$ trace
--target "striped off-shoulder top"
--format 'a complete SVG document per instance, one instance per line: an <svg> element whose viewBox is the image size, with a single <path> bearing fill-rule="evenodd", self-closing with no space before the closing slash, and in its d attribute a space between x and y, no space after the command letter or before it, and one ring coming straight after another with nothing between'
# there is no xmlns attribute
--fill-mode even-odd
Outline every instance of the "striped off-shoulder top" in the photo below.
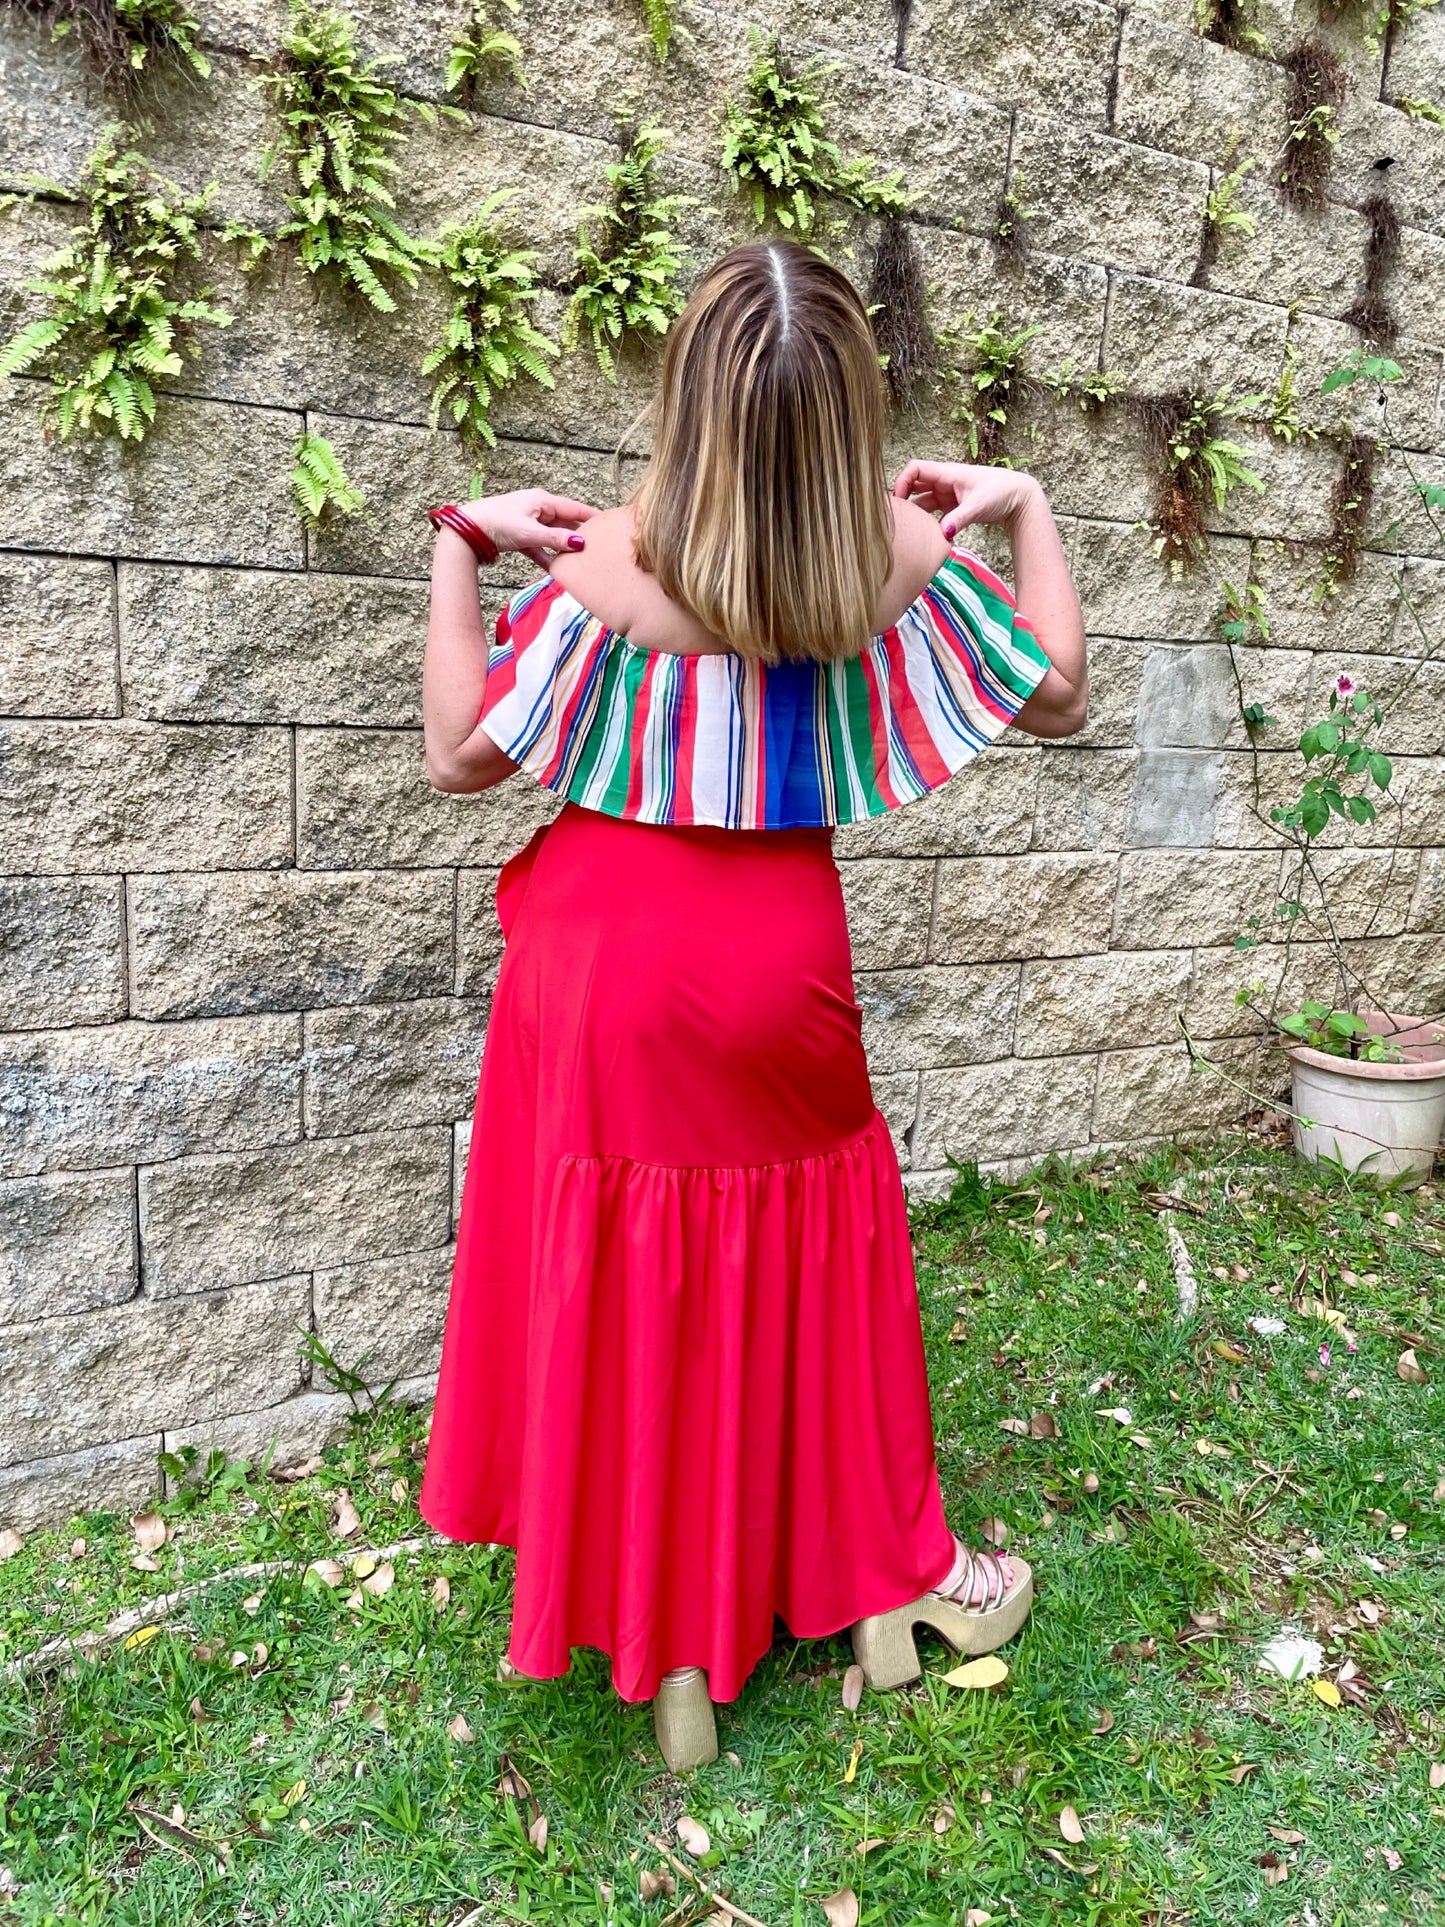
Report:
<svg viewBox="0 0 1445 1927"><path fill-rule="evenodd" d="M973 556L955 547L899 621L849 661L768 664L729 653L682 655L639 648L595 617L549 576L519 593L500 618L489 662L481 724L504 753L553 791L585 808L654 824L760 829L830 826L883 814L933 791L1001 734L1043 677L1049 662L1005 584Z"/></svg>

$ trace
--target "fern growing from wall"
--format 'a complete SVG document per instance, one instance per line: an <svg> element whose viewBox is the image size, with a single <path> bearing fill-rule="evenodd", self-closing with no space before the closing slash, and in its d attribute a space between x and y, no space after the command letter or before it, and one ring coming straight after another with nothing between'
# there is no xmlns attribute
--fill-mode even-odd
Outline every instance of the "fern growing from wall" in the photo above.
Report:
<svg viewBox="0 0 1445 1927"><path fill-rule="evenodd" d="M644 24L658 61L666 60L672 39L677 30L674 8L674 0L641 0Z"/></svg>
<svg viewBox="0 0 1445 1927"><path fill-rule="evenodd" d="M478 85L490 73L510 77L519 87L526 87L521 43L505 24L505 18L517 18L522 0L472 0L467 31L450 47L445 83L447 92L460 91L465 99L474 99Z"/></svg>
<svg viewBox="0 0 1445 1927"><path fill-rule="evenodd" d="M191 199L151 169L139 153L121 148L124 129L110 128L83 171L79 188L86 211L65 248L48 261L29 291L46 296L47 312L20 330L0 354L0 376L27 373L47 377L51 390L44 410L63 440L76 432L105 432L127 441L142 441L156 414L155 381L181 374L186 359L199 353L196 331L203 326L227 326L232 316L209 301L210 289L193 285L200 258L199 231L216 186Z"/></svg>
<svg viewBox="0 0 1445 1927"><path fill-rule="evenodd" d="M319 532L331 514L347 517L362 512L365 502L364 492L352 484L330 440L308 428L297 440L293 448L292 491L294 504L308 529Z"/></svg>
<svg viewBox="0 0 1445 1927"><path fill-rule="evenodd" d="M549 389L556 385L547 361L560 351L533 323L530 310L542 290L536 276L536 251L509 246L498 227L495 216L512 195L505 190L490 197L469 222L445 229L434 248L433 263L454 300L442 337L422 361L422 373L433 380L431 423L434 429L445 413L479 466L484 452L497 443L489 414L495 394L526 377Z"/></svg>
<svg viewBox="0 0 1445 1927"><path fill-rule="evenodd" d="M289 217L270 238L274 244L294 246L303 269L312 274L325 273L381 311L395 310L394 286L414 287L427 253L425 245L405 232L394 216L395 200L388 183L400 171L392 151L405 137L409 111L430 119L436 112L422 103L405 102L378 77L384 60L361 61L355 49L353 23L342 13L296 0L279 55L257 83L269 96L282 126L263 157L262 177L279 168L289 181L285 201Z"/></svg>
<svg viewBox="0 0 1445 1927"><path fill-rule="evenodd" d="M169 62L204 78L210 76L210 65L199 45L200 27L186 0L10 0L20 11L51 22L53 39L74 41L89 71L112 92L131 104L141 79L154 72L157 65Z"/></svg>
<svg viewBox="0 0 1445 1927"><path fill-rule="evenodd" d="M837 65L815 57L796 70L784 57L779 38L754 35L755 57L742 100L725 102L721 165L751 204L758 225L771 221L803 236L813 231L821 206L834 201L868 213L884 215L904 213L912 198L903 189L901 175L879 176L870 158L845 159L827 133L822 83Z"/></svg>
<svg viewBox="0 0 1445 1927"><path fill-rule="evenodd" d="M627 136L622 159L607 166L606 177L612 191L609 202L580 209L571 294L563 329L563 348L573 349L584 327L589 334L600 365L608 380L615 380L615 351L628 339L656 339L664 335L684 302L675 280L683 261L671 229L672 218L691 198L657 193L656 165L671 133L649 123Z"/></svg>

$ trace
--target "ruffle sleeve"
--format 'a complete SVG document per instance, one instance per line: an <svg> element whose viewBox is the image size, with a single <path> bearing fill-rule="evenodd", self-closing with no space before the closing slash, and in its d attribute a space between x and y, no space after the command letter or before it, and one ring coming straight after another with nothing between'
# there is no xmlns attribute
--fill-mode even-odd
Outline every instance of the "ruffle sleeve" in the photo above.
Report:
<svg viewBox="0 0 1445 1927"><path fill-rule="evenodd" d="M752 829L830 826L885 813L931 792L1000 736L1041 680L1049 662L1005 584L976 558L956 548L897 624L848 661L766 664L729 654L675 655L638 648L597 619L549 577L520 592L500 620L490 658L481 724L504 752L552 791L587 808L648 822Z"/></svg>

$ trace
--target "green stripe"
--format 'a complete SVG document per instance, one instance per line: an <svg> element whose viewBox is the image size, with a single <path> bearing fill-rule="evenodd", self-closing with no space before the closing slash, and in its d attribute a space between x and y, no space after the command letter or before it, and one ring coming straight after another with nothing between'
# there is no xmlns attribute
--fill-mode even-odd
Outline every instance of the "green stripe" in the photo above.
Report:
<svg viewBox="0 0 1445 1927"><path fill-rule="evenodd" d="M832 678L828 684L834 771L840 811L852 808L851 797L856 784L861 789L865 814L879 814L886 806L877 782L868 684L861 658L853 657L844 662L843 674L845 689L844 708L841 715L834 700ZM849 771L843 745L845 735L856 766L856 777Z"/></svg>
<svg viewBox="0 0 1445 1927"><path fill-rule="evenodd" d="M1031 694L1049 667L1049 659L1029 630L1017 627L1012 603L978 576L961 557L951 556L944 565L939 586L959 620L972 635L988 669L1001 686L1022 701ZM963 584L982 607L989 623L1006 632L1010 641L1005 646L980 626L965 600Z"/></svg>
<svg viewBox="0 0 1445 1927"><path fill-rule="evenodd" d="M573 776L567 787L567 794L574 799L584 795L601 754L606 735L606 722L621 674L619 651L609 650L601 687L591 721L588 725Z"/></svg>
<svg viewBox="0 0 1445 1927"><path fill-rule="evenodd" d="M619 751L598 807L607 814L621 815L626 806L632 770L632 735L640 697L640 691L648 659L643 651L628 651L623 664L622 719L622 735Z"/></svg>

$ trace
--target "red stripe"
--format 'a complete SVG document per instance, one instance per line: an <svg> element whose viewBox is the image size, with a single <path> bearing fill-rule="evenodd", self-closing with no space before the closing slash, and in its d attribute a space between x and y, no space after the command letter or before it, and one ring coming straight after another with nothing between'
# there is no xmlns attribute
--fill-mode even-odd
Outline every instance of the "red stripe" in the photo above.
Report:
<svg viewBox="0 0 1445 1927"><path fill-rule="evenodd" d="M869 716L875 781L887 808L899 807L899 801L889 781L889 771L885 701L878 681L872 650L867 650L860 659L869 691ZM897 642L897 628L886 631L881 641L893 664L893 652L890 645Z"/></svg>
<svg viewBox="0 0 1445 1927"><path fill-rule="evenodd" d="M634 819L639 815L642 801L643 746L646 727L653 701L653 685L658 661L655 655L648 658L638 690L637 700L629 721L628 759L628 786L622 812L623 818Z"/></svg>
<svg viewBox="0 0 1445 1927"><path fill-rule="evenodd" d="M698 691L697 658L685 658L684 685L679 722L673 822L681 826L692 825L694 810L693 783L694 751L698 721Z"/></svg>

